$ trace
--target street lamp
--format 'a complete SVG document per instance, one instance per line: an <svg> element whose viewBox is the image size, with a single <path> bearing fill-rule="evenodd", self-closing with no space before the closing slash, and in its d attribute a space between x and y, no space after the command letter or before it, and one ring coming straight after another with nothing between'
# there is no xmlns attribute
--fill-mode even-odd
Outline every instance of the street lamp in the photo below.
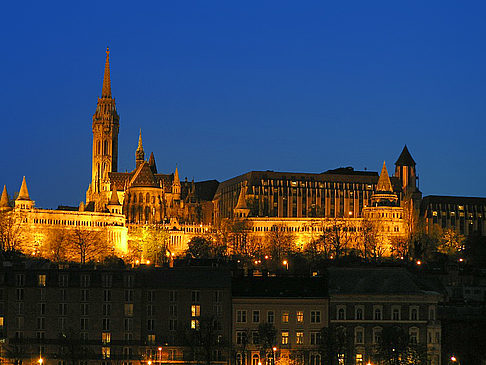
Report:
<svg viewBox="0 0 486 365"><path fill-rule="evenodd" d="M288 261L287 260L283 260L282 264L285 266L286 266L286 270L288 270Z"/></svg>
<svg viewBox="0 0 486 365"><path fill-rule="evenodd" d="M43 359L41 356L38 360L38 363L41 365L43 364Z"/></svg>
<svg viewBox="0 0 486 365"><path fill-rule="evenodd" d="M158 354L159 364L161 364L162 360L162 356L161 351L162 353L162 347L158 347Z"/></svg>
<svg viewBox="0 0 486 365"><path fill-rule="evenodd" d="M273 365L275 365L276 361L276 355L277 347L274 346L272 349L273 351Z"/></svg>

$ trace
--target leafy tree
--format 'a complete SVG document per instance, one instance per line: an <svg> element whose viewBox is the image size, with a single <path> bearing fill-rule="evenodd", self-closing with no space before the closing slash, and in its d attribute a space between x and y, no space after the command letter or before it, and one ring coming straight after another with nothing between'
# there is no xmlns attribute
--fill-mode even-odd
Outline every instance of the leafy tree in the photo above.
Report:
<svg viewBox="0 0 486 365"><path fill-rule="evenodd" d="M168 254L168 246L169 234L163 227L154 225L143 225L145 226L133 227L129 233L129 251L132 259L141 261L148 260L158 265L165 263L168 259L167 252Z"/></svg>
<svg viewBox="0 0 486 365"><path fill-rule="evenodd" d="M222 338L217 320L213 316L201 317L198 320L198 327L185 330L184 341L185 345L191 349L192 355L192 360L197 362L201 361L207 365L209 365L214 361L219 361L220 359L214 357L215 352L220 351L224 351L228 346Z"/></svg>
<svg viewBox="0 0 486 365"><path fill-rule="evenodd" d="M454 256L464 249L465 238L463 235L459 234L452 228L448 228L443 231L437 248L438 252L445 254L449 256Z"/></svg>
<svg viewBox="0 0 486 365"><path fill-rule="evenodd" d="M406 334L402 327L395 326L383 328L380 341L377 347L377 357L383 365L416 365L425 364L426 358L426 352L423 346L416 345L411 343L408 334Z"/></svg>
<svg viewBox="0 0 486 365"><path fill-rule="evenodd" d="M187 252L193 257L199 259L206 259L214 257L214 249L212 241L208 238L203 237L199 236L195 236L189 241L188 246Z"/></svg>
<svg viewBox="0 0 486 365"><path fill-rule="evenodd" d="M338 354L344 354L347 352L348 344L346 329L343 327L339 327L331 326L329 327L323 327L320 332L319 352L320 352L322 359L322 363L335 365L337 362Z"/></svg>

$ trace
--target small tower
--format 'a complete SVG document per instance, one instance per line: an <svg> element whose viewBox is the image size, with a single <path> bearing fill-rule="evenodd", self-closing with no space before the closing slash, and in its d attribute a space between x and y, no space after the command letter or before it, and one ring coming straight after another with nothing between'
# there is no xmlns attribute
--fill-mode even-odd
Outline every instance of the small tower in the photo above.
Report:
<svg viewBox="0 0 486 365"><path fill-rule="evenodd" d="M418 190L417 183L416 168L416 164L414 160L408 150L407 146L405 145L399 157L395 163L395 177L399 178L401 182L403 191L405 195L410 194Z"/></svg>
<svg viewBox="0 0 486 365"><path fill-rule="evenodd" d="M136 166L137 168L142 164L144 163L144 153L142 141L142 133L140 128L140 131L138 145L136 152Z"/></svg>
<svg viewBox="0 0 486 365"><path fill-rule="evenodd" d="M5 184L3 190L0 200L0 212L5 211L11 210L11 208L9 202L6 186Z"/></svg>
<svg viewBox="0 0 486 365"><path fill-rule="evenodd" d="M174 174L174 176L172 184L172 188L173 200L180 200L181 196L181 186L177 165Z"/></svg>
<svg viewBox="0 0 486 365"><path fill-rule="evenodd" d="M396 206L398 201L398 197L394 191L387 171L385 161L384 161L377 185L376 191L372 195L371 200L373 206Z"/></svg>
<svg viewBox="0 0 486 365"><path fill-rule="evenodd" d="M246 196L247 188L246 184L241 187L239 194L238 201L236 206L234 209L234 216L237 218L245 218L249 216L250 210L247 206L246 201Z"/></svg>
<svg viewBox="0 0 486 365"><path fill-rule="evenodd" d="M116 183L113 183L113 189L112 191L110 200L107 206L108 210L113 214L121 214L122 212L122 207L119 201L118 196L116 185Z"/></svg>
<svg viewBox="0 0 486 365"><path fill-rule="evenodd" d="M35 202L31 200L28 191L25 177L24 175L23 180L21 186L20 191L15 201L15 208L22 209L33 209L34 207Z"/></svg>

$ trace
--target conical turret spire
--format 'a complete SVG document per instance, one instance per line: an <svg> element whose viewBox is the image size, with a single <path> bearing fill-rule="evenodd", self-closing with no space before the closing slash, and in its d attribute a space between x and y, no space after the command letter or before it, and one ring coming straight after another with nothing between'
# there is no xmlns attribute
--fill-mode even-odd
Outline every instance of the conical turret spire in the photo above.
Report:
<svg viewBox="0 0 486 365"><path fill-rule="evenodd" d="M120 203L118 197L116 183L113 183L113 188L109 203L109 205L120 205Z"/></svg>
<svg viewBox="0 0 486 365"><path fill-rule="evenodd" d="M180 182L178 170L177 165L174 173L173 185L174 184L179 184L180 186Z"/></svg>
<svg viewBox="0 0 486 365"><path fill-rule="evenodd" d="M3 208L8 208L10 207L9 204L8 196L6 186L5 184L3 190L0 200L0 210Z"/></svg>
<svg viewBox="0 0 486 365"><path fill-rule="evenodd" d="M31 200L29 196L25 177L24 175L23 180L21 186L20 191L16 200Z"/></svg>
<svg viewBox="0 0 486 365"><path fill-rule="evenodd" d="M393 188L387 171L385 161L384 161L380 176L377 185L377 192L393 192Z"/></svg>
<svg viewBox="0 0 486 365"><path fill-rule="evenodd" d="M106 59L105 66L103 83L102 92L102 98L111 98L111 84L110 75L109 54L109 49L107 46L106 55Z"/></svg>
<svg viewBox="0 0 486 365"><path fill-rule="evenodd" d="M141 128L140 130L139 137L138 146L137 150L141 150L143 151L142 135Z"/></svg>
<svg viewBox="0 0 486 365"><path fill-rule="evenodd" d="M154 174L157 174L157 169L155 159L153 152L151 152L148 163L149 165L149 166Z"/></svg>

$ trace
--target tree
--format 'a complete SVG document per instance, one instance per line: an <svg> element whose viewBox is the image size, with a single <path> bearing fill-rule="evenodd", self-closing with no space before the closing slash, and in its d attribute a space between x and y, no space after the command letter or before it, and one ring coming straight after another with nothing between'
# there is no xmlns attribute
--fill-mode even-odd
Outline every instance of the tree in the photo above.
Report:
<svg viewBox="0 0 486 365"><path fill-rule="evenodd" d="M168 252L169 233L162 227L154 225L146 225L132 228L129 235L129 249L130 255L133 260L138 260L142 261L147 260L157 265L161 265L168 261L169 257L167 256Z"/></svg>
<svg viewBox="0 0 486 365"><path fill-rule="evenodd" d="M465 237L457 232L452 228L448 228L443 231L438 244L437 249L438 252L445 254L449 256L454 256L464 249Z"/></svg>
<svg viewBox="0 0 486 365"><path fill-rule="evenodd" d="M226 344L221 335L221 331L219 329L219 324L213 315L208 317L200 317L198 320L198 324L195 328L187 329L184 335L184 343L191 349L192 355L192 360L197 362L201 361L207 365L209 365L214 361L219 361L222 359L215 358L215 353L226 348Z"/></svg>
<svg viewBox="0 0 486 365"><path fill-rule="evenodd" d="M333 365L337 363L337 359L339 354L345 354L347 351L348 343L347 339L346 330L344 327L336 327L332 326L330 327L323 327L320 332L319 351L322 358L322 363L327 364L331 364Z"/></svg>
<svg viewBox="0 0 486 365"><path fill-rule="evenodd" d="M82 264L92 261L99 261L106 256L110 255L112 253L109 248L105 234L101 231L95 231L76 228L69 231L69 245L68 250L71 260L80 262Z"/></svg>
<svg viewBox="0 0 486 365"><path fill-rule="evenodd" d="M272 226L271 230L267 232L266 237L266 244L265 251L276 263L280 263L282 259L289 255L294 251L295 243L294 244L295 239L294 235L290 232L288 230L286 225L281 224Z"/></svg>
<svg viewBox="0 0 486 365"><path fill-rule="evenodd" d="M200 259L204 259L213 258L214 254L213 245L210 239L200 236L196 236L189 241L188 246L187 253L191 255L193 258Z"/></svg>
<svg viewBox="0 0 486 365"><path fill-rule="evenodd" d="M45 239L44 243L41 247L40 256L55 262L60 262L67 261L68 257L68 249L70 238L69 230L60 228L62 229L53 229L48 232Z"/></svg>
<svg viewBox="0 0 486 365"><path fill-rule="evenodd" d="M261 323L258 327L258 335L260 343L260 358L268 358L269 351L273 351L272 349L276 342L276 336L277 332L273 324L264 322L266 323Z"/></svg>
<svg viewBox="0 0 486 365"><path fill-rule="evenodd" d="M383 365L416 365L425 364L426 358L426 350L421 346L411 343L408 334L406 334L402 327L394 326L384 328L381 334L381 338L377 348L376 355Z"/></svg>
<svg viewBox="0 0 486 365"><path fill-rule="evenodd" d="M21 246L22 238L22 227L23 214L19 212L11 211L0 212L0 247L2 251L9 251L20 250Z"/></svg>

